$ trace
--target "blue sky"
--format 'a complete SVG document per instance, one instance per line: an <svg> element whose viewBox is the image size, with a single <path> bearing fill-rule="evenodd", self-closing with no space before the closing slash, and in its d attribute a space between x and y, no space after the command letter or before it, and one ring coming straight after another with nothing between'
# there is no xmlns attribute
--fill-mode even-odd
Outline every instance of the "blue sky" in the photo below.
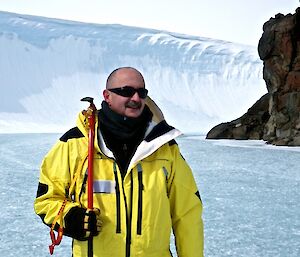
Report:
<svg viewBox="0 0 300 257"><path fill-rule="evenodd" d="M105 24L119 24L142 27L159 29L193 35L202 36L225 40L252 45L257 45L259 39L262 33L262 27L264 23L280 11L282 14L293 13L300 4L300 0L142 0L46 0L0 0L0 10L5 11L49 17L87 22Z"/></svg>

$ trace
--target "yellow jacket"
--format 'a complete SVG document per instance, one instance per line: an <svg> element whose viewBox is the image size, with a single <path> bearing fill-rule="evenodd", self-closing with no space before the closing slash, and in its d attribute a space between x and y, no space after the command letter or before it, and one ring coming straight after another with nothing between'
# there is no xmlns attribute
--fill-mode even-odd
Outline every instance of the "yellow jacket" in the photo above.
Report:
<svg viewBox="0 0 300 257"><path fill-rule="evenodd" d="M94 237L94 257L170 257L170 236L172 228L175 236L177 253L179 257L203 257L203 240L202 205L199 193L190 168L184 160L174 139L180 135L179 131L167 125L166 121L161 121L157 124L153 121L147 130L146 137L138 147L130 163L123 181L112 152L106 147L101 135L95 136L94 155L94 207L101 209L102 230L98 236ZM66 133L61 138L45 157L42 163L38 191L34 206L36 212L47 225L51 225L59 210L66 195L71 195L62 214L65 218L71 208L77 206L87 208L86 180L88 144L87 123L84 115L80 113L77 122L77 126ZM73 240L73 257L87 257L87 241ZM73 179L76 179L75 187L69 189Z"/></svg>

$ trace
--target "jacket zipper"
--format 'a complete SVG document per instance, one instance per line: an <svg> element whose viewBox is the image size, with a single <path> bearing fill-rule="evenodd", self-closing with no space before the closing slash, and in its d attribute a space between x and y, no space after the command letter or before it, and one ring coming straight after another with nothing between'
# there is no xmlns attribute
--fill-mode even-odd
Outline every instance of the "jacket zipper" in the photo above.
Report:
<svg viewBox="0 0 300 257"><path fill-rule="evenodd" d="M121 233L121 216L120 199L120 191L118 179L117 170L117 166L116 162L114 162L113 169L114 169L114 173L116 185L116 218L116 233Z"/></svg>
<svg viewBox="0 0 300 257"><path fill-rule="evenodd" d="M143 189L142 170L142 167L140 163L137 165L138 175L138 202L137 225L137 234L140 235L141 235L142 225L142 209L143 197L142 193Z"/></svg>
<svg viewBox="0 0 300 257"><path fill-rule="evenodd" d="M130 192L130 203L131 201L130 209L130 213L128 223L128 230L126 242L127 249L126 253L127 253L126 257L130 257L131 238L131 233L132 227L131 229L132 219L132 210L133 202L132 204L133 198L133 172L131 169L131 175Z"/></svg>
<svg viewBox="0 0 300 257"><path fill-rule="evenodd" d="M125 193L124 185L124 181L122 179L122 186L124 201L125 205L126 217L126 240L125 255L126 257L130 257L131 238L131 229L132 211L132 202L133 188L132 184L133 182L132 169L131 172L131 180L130 191L131 209L129 210ZM130 211L130 214L129 212Z"/></svg>

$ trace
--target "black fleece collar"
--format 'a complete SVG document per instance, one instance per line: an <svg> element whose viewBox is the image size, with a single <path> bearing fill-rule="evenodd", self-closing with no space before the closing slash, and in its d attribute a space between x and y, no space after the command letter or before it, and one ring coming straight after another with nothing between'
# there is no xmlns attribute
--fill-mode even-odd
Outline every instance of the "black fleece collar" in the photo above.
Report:
<svg viewBox="0 0 300 257"><path fill-rule="evenodd" d="M147 105L145 105L144 109L141 115L137 118L132 118L126 117L115 112L108 106L107 102L103 101L101 105L103 107L99 111L99 116L100 128L102 127L106 131L113 136L116 140L126 141L130 140L143 131L143 134L148 126L148 125L151 120L153 115Z"/></svg>

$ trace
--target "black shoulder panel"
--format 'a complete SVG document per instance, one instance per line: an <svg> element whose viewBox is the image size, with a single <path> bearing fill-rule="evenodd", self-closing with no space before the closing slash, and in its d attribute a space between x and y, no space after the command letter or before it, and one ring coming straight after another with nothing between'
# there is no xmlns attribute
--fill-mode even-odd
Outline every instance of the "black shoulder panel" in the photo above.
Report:
<svg viewBox="0 0 300 257"><path fill-rule="evenodd" d="M148 143L149 142L158 137L174 129L175 128L169 125L168 125L166 121L162 121L158 124L157 124L145 139Z"/></svg>
<svg viewBox="0 0 300 257"><path fill-rule="evenodd" d="M49 185L45 184L39 182L37 193L36 198L37 198L47 193L48 191L48 186Z"/></svg>
<svg viewBox="0 0 300 257"><path fill-rule="evenodd" d="M60 139L60 141L66 142L70 139L77 138L85 137L84 136L81 131L80 131L78 127L75 127L71 129L64 134Z"/></svg>
<svg viewBox="0 0 300 257"><path fill-rule="evenodd" d="M177 142L173 139L167 143L169 143L169 146L176 145L177 145Z"/></svg>

